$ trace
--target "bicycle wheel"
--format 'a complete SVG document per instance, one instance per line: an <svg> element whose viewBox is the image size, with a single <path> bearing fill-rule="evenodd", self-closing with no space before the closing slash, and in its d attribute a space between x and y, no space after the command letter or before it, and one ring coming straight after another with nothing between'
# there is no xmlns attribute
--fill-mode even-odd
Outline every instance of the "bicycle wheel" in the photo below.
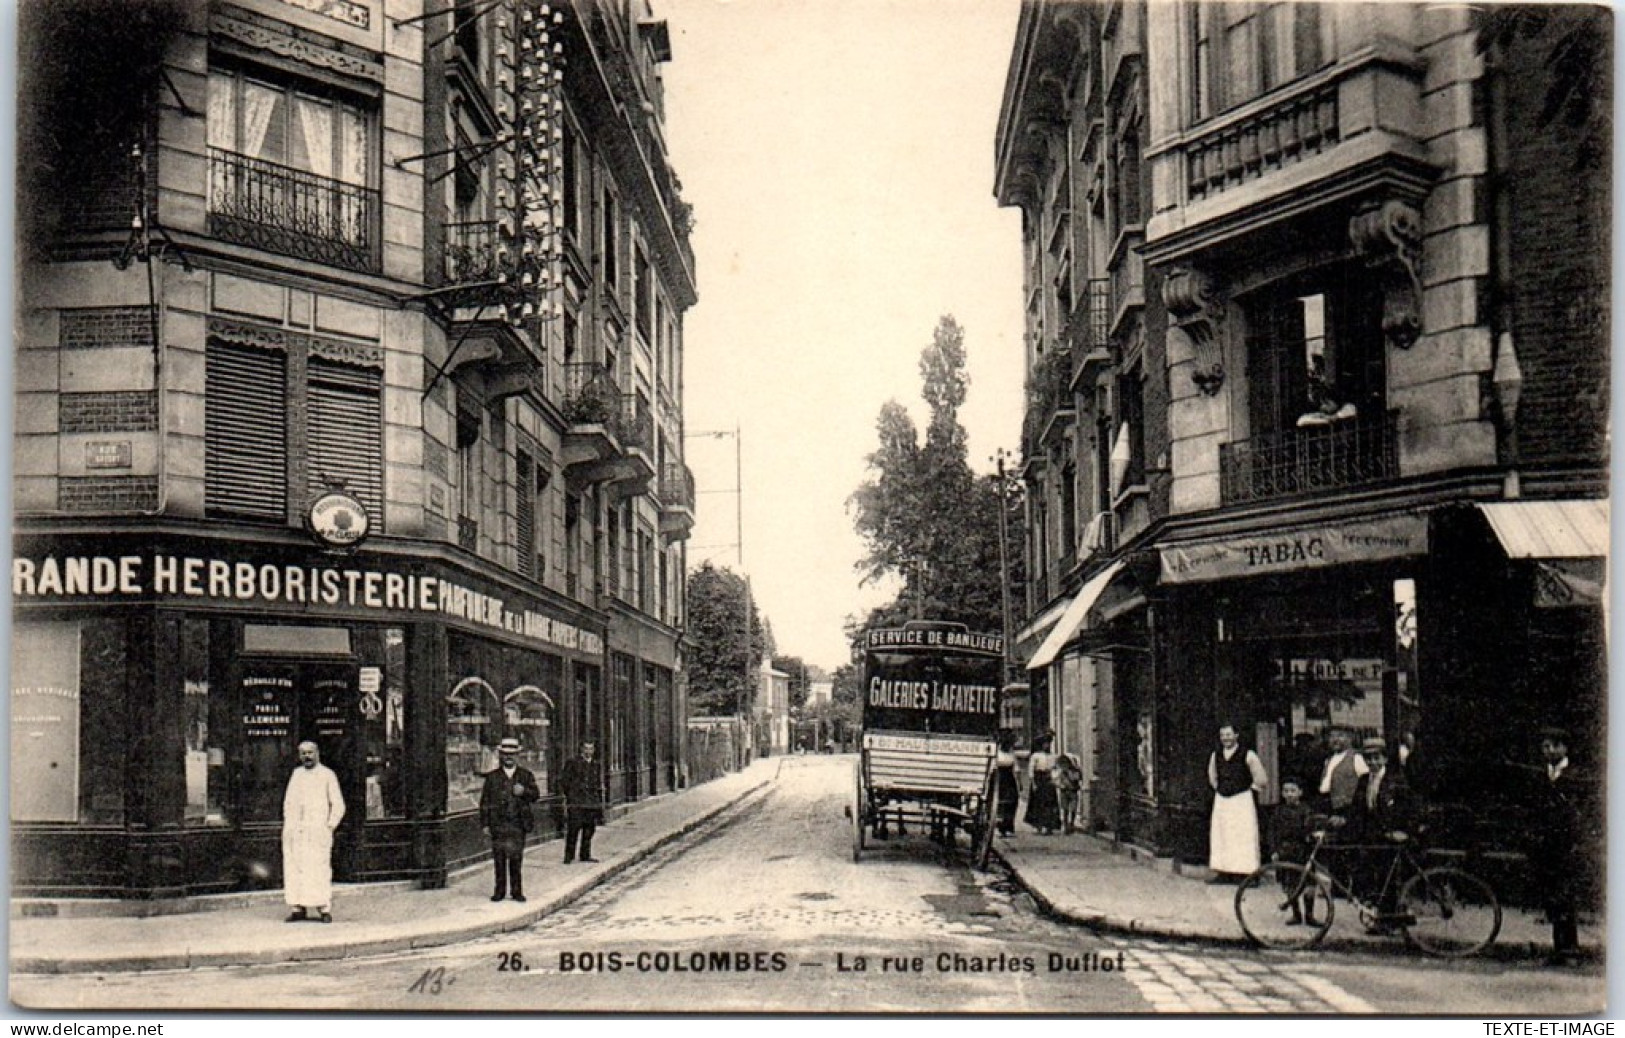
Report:
<svg viewBox="0 0 1625 1038"><path fill-rule="evenodd" d="M1491 945L1498 935L1502 919L1501 909L1493 889L1482 880L1468 873L1452 868L1429 868L1411 877L1400 890L1399 910L1406 919L1405 936L1408 942L1426 954L1442 957L1462 957L1476 954Z"/></svg>
<svg viewBox="0 0 1625 1038"><path fill-rule="evenodd" d="M1245 934L1255 943L1266 948L1281 949L1304 948L1319 942L1331 926L1334 909L1330 891L1323 877L1300 865L1289 863L1269 863L1247 877L1238 888L1235 897L1235 912Z"/></svg>

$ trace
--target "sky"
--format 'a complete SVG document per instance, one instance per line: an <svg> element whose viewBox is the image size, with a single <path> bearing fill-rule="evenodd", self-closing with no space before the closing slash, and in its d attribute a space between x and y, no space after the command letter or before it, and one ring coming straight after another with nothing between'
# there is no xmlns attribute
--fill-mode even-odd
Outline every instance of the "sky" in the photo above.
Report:
<svg viewBox="0 0 1625 1038"><path fill-rule="evenodd" d="M1020 211L999 207L993 196L994 138L1018 11L1016 0L655 0L656 15L669 21L674 59L664 67L668 147L686 199L693 205L699 303L684 316L686 457L698 483L697 524L688 543L691 569L708 559L739 572L738 542L758 606L771 624L779 652L830 670L847 660L844 621L892 598L892 587L861 587L855 564L864 551L846 501L866 476L866 456L877 447L876 421L883 403L894 398L910 410L923 433L926 417L917 362L942 315L951 313L965 329L970 389L961 413L973 470L991 472L996 449L1017 450L1023 403Z"/></svg>

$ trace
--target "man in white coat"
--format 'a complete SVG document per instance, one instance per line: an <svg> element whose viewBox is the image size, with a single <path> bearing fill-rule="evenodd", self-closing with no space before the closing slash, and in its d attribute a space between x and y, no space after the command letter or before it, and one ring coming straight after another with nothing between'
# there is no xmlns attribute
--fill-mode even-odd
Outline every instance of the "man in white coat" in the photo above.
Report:
<svg viewBox="0 0 1625 1038"><path fill-rule="evenodd" d="M309 910L315 909L321 922L331 923L332 881L331 856L334 832L345 814L345 806L337 777L333 771L320 763L319 751L315 743L306 740L298 745L300 765L290 777L284 796L282 842L285 901L293 910L286 921L297 922L309 919Z"/></svg>

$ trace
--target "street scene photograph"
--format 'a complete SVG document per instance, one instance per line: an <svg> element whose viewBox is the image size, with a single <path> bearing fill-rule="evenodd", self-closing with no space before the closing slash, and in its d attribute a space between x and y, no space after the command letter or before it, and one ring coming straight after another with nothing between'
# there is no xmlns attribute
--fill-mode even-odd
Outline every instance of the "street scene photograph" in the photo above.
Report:
<svg viewBox="0 0 1625 1038"><path fill-rule="evenodd" d="M1607 806L1614 10L1607 4L1305 0L24 0L9 13L17 51L12 389L8 1017L300 1014L313 1023L390 1015L714 1016L1569 1018L1608 1015Z"/></svg>

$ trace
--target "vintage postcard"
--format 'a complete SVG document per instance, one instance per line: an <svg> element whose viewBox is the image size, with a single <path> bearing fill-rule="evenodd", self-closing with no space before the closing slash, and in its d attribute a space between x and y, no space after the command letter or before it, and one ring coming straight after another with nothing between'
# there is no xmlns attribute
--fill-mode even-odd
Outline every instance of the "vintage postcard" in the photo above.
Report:
<svg viewBox="0 0 1625 1038"><path fill-rule="evenodd" d="M1587 1016L1604 1013L1613 16L1607 5L1071 0L28 0L20 5L12 468L9 995L16 1016L92 1012L923 1014Z"/></svg>

